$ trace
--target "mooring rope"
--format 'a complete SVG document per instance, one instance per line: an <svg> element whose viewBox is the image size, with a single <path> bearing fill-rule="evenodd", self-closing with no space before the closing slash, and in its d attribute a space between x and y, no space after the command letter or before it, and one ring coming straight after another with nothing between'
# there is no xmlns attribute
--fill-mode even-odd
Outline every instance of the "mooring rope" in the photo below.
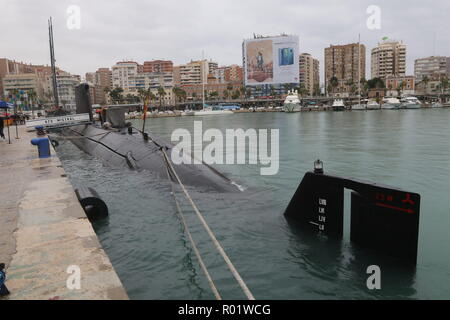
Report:
<svg viewBox="0 0 450 320"><path fill-rule="evenodd" d="M188 237L194 251L201 267L208 281L208 283L212 290L217 300L222 300L220 293L219 293L215 284L203 260L194 240L187 224L186 220L176 196L175 190L170 174L169 170L169 166L166 166L166 170L170 184L171 184L172 192L171 192L175 202L179 216L182 222L185 231ZM167 164L166 160L165 161Z"/></svg>
<svg viewBox="0 0 450 320"><path fill-rule="evenodd" d="M111 133L112 132L106 132L108 133L103 133L95 135L89 136L82 136L84 135L78 136L65 136L61 135L57 136L49 136L52 138L56 140L68 140L83 139L87 139L96 137L101 136L105 136ZM76 132L79 134L81 133Z"/></svg>
<svg viewBox="0 0 450 320"><path fill-rule="evenodd" d="M214 234L201 213L182 182L171 162L164 148L160 148L164 156L166 164L170 167L171 171L182 189L186 197L190 203L197 215L221 256L222 256L231 272L241 288L249 300L255 300L253 295L235 267Z"/></svg>

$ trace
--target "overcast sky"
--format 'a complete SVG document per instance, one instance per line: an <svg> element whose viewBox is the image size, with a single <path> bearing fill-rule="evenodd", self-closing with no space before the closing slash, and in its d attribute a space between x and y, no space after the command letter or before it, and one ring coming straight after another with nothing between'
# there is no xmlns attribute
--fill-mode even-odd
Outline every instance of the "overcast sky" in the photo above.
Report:
<svg viewBox="0 0 450 320"><path fill-rule="evenodd" d="M173 60L175 64L182 64L194 59L201 59L203 49L207 58L211 58L221 65L242 64L242 39L252 38L253 34L272 35L283 33L294 34L300 36L300 52L309 52L320 60L323 75L324 48L332 44L344 44L357 42L359 33L367 49L367 77L370 77L370 50L384 37L401 40L408 45L408 61L407 74L414 74L414 59L434 55L450 55L450 0L444 0L369 0L281 0L277 1L255 0L163 0L159 1L145 0L0 0L0 56L36 64L49 64L47 19L52 15L54 22L55 46L57 65L67 71L84 76L86 72L94 71L100 67L110 67L118 61L129 59L141 63L146 60L159 59ZM81 30L68 30L67 25L67 10L70 5L78 5L81 10ZM367 25L368 15L366 11L369 5L378 5L381 10L381 30L368 30Z"/></svg>

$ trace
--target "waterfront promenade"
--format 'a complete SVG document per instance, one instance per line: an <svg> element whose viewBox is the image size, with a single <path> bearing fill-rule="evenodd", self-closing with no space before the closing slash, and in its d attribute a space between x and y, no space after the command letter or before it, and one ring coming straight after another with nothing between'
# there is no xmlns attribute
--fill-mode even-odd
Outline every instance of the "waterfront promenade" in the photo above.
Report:
<svg viewBox="0 0 450 320"><path fill-rule="evenodd" d="M54 150L51 159L38 159L37 148L29 143L36 133L27 133L24 127L19 127L19 139L15 139L16 135L15 128L10 127L12 145L0 140L0 263L4 262L7 267L7 286L12 294L5 299L16 300L108 300L129 299L108 257L102 248L94 231L77 199L76 195ZM68 290L67 281L71 275L66 272L70 266L79 267L81 289Z"/></svg>

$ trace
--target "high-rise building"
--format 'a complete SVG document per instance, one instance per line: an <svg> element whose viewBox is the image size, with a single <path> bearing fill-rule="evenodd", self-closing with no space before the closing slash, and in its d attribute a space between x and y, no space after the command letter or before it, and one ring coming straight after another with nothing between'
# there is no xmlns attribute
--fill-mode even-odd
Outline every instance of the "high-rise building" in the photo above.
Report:
<svg viewBox="0 0 450 320"><path fill-rule="evenodd" d="M432 57L423 58L415 60L415 73L416 81L421 82L426 76L430 80L443 76L450 77L450 57L438 56L430 56Z"/></svg>
<svg viewBox="0 0 450 320"><path fill-rule="evenodd" d="M215 79L216 83L222 84L225 83L243 83L244 70L243 70L242 66L234 65L230 65L232 66L226 66L218 67L209 74L212 75L208 78L211 79L211 76ZM212 81L207 81L210 82Z"/></svg>
<svg viewBox="0 0 450 320"><path fill-rule="evenodd" d="M58 89L58 95L60 104L66 109L71 111L75 110L75 87L80 84L81 81L80 76L71 74L66 72L58 72L56 76ZM48 93L53 93L53 75L49 74L46 78L46 84L44 90Z"/></svg>
<svg viewBox="0 0 450 320"><path fill-rule="evenodd" d="M299 77L300 82L300 86L302 86L307 90L309 95L313 96L320 87L320 80L319 65L320 63L318 59L314 59L309 53L302 53L299 57L300 76Z"/></svg>
<svg viewBox="0 0 450 320"><path fill-rule="evenodd" d="M228 67L226 67L225 72L225 82L229 83L234 82L239 83L237 82L243 83L244 77L244 71L242 67L237 65L232 65Z"/></svg>
<svg viewBox="0 0 450 320"><path fill-rule="evenodd" d="M96 83L96 73L94 72L88 72L90 73L86 73L85 78L86 78L86 82L94 84Z"/></svg>
<svg viewBox="0 0 450 320"><path fill-rule="evenodd" d="M213 73L212 75L216 78L217 82L221 84L226 83L225 75L227 68L228 67L218 67Z"/></svg>
<svg viewBox="0 0 450 320"><path fill-rule="evenodd" d="M174 86L179 87L181 86L181 67L179 66L174 66L173 69L173 78Z"/></svg>
<svg viewBox="0 0 450 320"><path fill-rule="evenodd" d="M158 60L154 60L152 61L148 61L144 62L143 68L143 72L146 73L172 73L173 71L173 62L171 61Z"/></svg>
<svg viewBox="0 0 450 320"><path fill-rule="evenodd" d="M112 71L108 68L100 68L96 71L95 84L97 89L96 100L96 104L100 104L102 105L107 103L107 95L106 90L110 90L113 86L112 81Z"/></svg>
<svg viewBox="0 0 450 320"><path fill-rule="evenodd" d="M192 61L184 65L179 66L180 68L180 85L189 85L207 83L208 76L213 73L218 68L218 64L215 62L204 60L197 61Z"/></svg>
<svg viewBox="0 0 450 320"><path fill-rule="evenodd" d="M31 91L34 91L39 99L43 99L44 89L44 84L41 80L36 73L20 73L16 74L7 74L3 77L2 81L3 93L2 91L4 97L11 97L15 91L27 93Z"/></svg>
<svg viewBox="0 0 450 320"><path fill-rule="evenodd" d="M122 88L125 92L130 91L131 86L130 85L129 78L137 75L139 67L138 63L131 61L118 62L118 63L112 67L112 81L113 87L117 87Z"/></svg>
<svg viewBox="0 0 450 320"><path fill-rule="evenodd" d="M2 79L7 75L32 74L36 74L39 82L45 82L46 77L51 74L51 66L36 65L28 64L21 62L16 62L15 60L11 60L4 58L0 58L0 96L2 96L4 92L3 84ZM58 68L57 67L57 72L63 71Z"/></svg>
<svg viewBox="0 0 450 320"><path fill-rule="evenodd" d="M327 88L327 92L336 94L338 96L348 96L353 93L355 95L360 79L365 78L366 50L364 44L352 43L354 44L342 45L332 45L328 48L325 49L325 84ZM338 81L331 81L335 78Z"/></svg>
<svg viewBox="0 0 450 320"><path fill-rule="evenodd" d="M388 76L405 76L406 72L406 55L407 49L406 45L401 42L395 41L388 41L377 44L379 45L372 49L371 59L371 68L372 78L380 78L384 79Z"/></svg>

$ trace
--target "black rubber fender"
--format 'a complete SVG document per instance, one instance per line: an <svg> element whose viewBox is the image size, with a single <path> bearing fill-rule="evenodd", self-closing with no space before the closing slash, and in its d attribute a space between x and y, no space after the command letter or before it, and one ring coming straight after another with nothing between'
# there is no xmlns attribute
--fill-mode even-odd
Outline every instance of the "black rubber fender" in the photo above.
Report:
<svg viewBox="0 0 450 320"><path fill-rule="evenodd" d="M51 140L53 139L50 140L53 147L55 148L59 147L59 142L55 140Z"/></svg>
<svg viewBox="0 0 450 320"><path fill-rule="evenodd" d="M106 203L102 200L98 194L94 189L86 187L82 187L75 190L77 197L87 216L90 221L96 221L104 219L108 217L109 213Z"/></svg>

